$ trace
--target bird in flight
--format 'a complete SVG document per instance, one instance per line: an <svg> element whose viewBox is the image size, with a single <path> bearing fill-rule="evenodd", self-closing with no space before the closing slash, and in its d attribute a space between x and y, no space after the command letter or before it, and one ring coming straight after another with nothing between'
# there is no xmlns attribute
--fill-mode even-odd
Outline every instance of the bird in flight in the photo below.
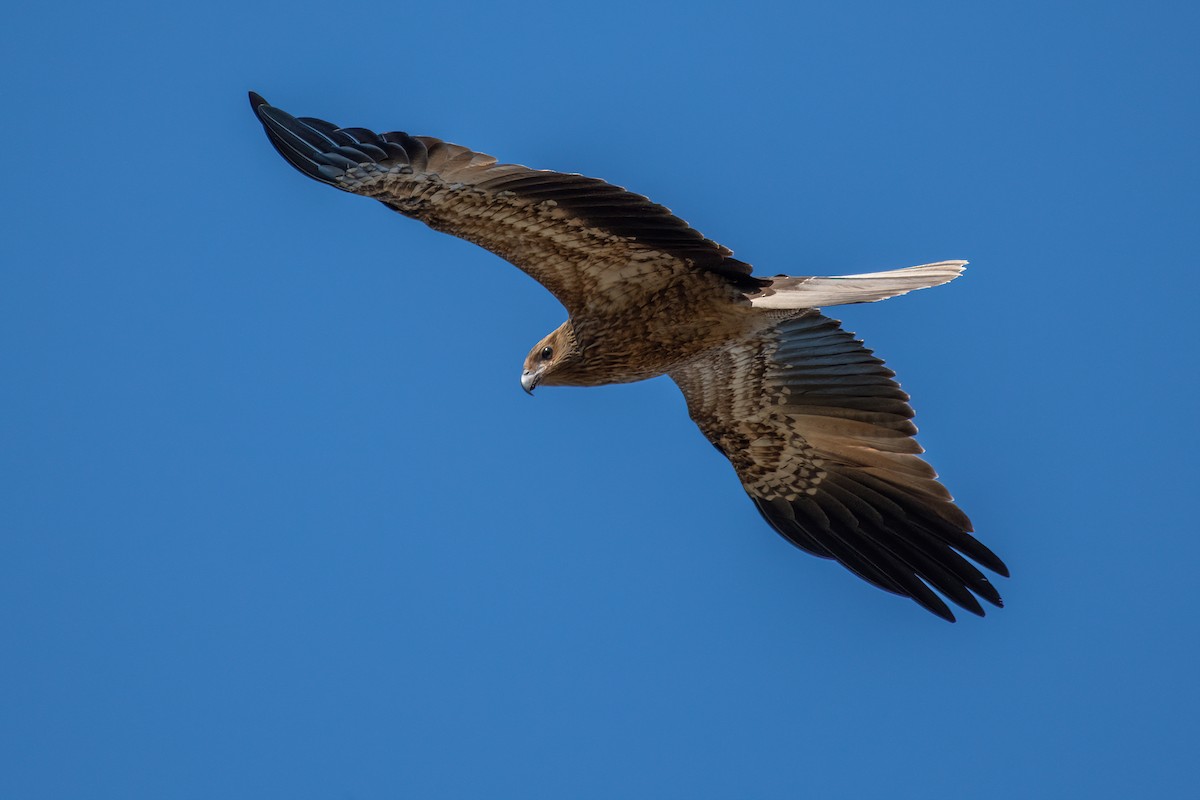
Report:
<svg viewBox="0 0 1200 800"><path fill-rule="evenodd" d="M955 620L940 594L967 611L983 616L979 598L999 607L1002 599L988 578L969 560L1007 577L1007 566L971 534L973 526L921 456L908 398L880 359L818 308L833 305L871 302L946 283L960 275L966 262L949 261L889 271L834 277L754 277L750 266L649 199L594 178L500 163L493 157L430 137L337 126L319 119L292 116L250 92L250 103L274 148L294 167L314 180L379 201L395 211L490 250L536 279L566 307L570 318L536 344L524 361L520 384L530 394L539 385L596 386L668 375L682 389L691 419L732 466L757 509L771 527L801 550L836 561L871 584L911 599L943 619Z"/></svg>

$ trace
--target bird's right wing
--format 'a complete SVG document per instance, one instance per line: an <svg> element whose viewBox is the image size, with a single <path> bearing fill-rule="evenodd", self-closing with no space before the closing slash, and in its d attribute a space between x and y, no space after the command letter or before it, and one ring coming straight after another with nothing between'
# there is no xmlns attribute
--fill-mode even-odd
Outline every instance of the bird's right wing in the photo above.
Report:
<svg viewBox="0 0 1200 800"><path fill-rule="evenodd" d="M742 291L755 291L767 282L750 276L750 266L732 257L731 251L701 235L664 207L634 193L594 178L497 163L496 158L439 140L397 132L378 134L362 128L341 128L320 119L291 116L252 92L249 99L272 144L289 163L310 177L343 190L377 199L396 211L488 249L519 267L550 290L571 312L622 305L629 300L663 289L672 279L687 274L708 275L715 289L728 285Z"/></svg>
<svg viewBox="0 0 1200 800"><path fill-rule="evenodd" d="M963 555L1002 575L1009 574L1003 562L970 534L972 526L919 453L908 397L892 379L894 374L835 321L809 309L750 339L710 352L669 374L683 390L690 414L707 438L728 458L765 521L791 542L814 555L832 558L876 586L909 597L936 614L953 622L954 616L930 586L966 610L982 615L984 611L972 593L1000 607L1001 599L993 585Z"/></svg>

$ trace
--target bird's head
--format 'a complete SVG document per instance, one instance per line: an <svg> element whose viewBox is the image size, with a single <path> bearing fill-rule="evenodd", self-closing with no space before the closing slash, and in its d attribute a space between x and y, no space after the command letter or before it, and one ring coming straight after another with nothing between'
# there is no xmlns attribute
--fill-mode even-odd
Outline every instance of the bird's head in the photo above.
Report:
<svg viewBox="0 0 1200 800"><path fill-rule="evenodd" d="M573 327L569 320L534 345L524 362L520 385L531 395L537 385L568 385L572 383L570 378L571 372L580 361L580 352Z"/></svg>

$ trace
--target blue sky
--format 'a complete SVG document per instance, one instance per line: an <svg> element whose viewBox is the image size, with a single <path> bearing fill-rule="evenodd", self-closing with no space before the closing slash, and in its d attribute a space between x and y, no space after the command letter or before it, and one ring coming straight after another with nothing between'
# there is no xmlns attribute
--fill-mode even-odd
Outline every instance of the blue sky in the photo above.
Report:
<svg viewBox="0 0 1200 800"><path fill-rule="evenodd" d="M1192 787L1197 701L1196 368L1194 318L1199 187L1196 10L1186 3L495 4L343 6L215 2L21 8L0 33L6 164L0 242L0 795L7 798L898 797L1181 796ZM788 545L761 522L727 465L694 429L671 382L522 394L517 379L526 350L565 317L554 298L493 255L299 176L273 152L245 102L248 88L295 114L446 138L514 162L599 176L655 198L765 273L840 274L965 257L968 275L944 288L835 312L890 363L913 398L930 461L1014 576L999 583L1008 607L952 626Z"/></svg>

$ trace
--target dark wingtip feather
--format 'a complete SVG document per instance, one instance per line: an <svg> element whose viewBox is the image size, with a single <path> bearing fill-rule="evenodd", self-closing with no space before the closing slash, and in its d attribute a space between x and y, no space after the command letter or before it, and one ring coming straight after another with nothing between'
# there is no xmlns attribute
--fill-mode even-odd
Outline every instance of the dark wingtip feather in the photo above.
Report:
<svg viewBox="0 0 1200 800"><path fill-rule="evenodd" d="M775 530L805 551L835 559L856 575L887 591L906 596L935 615L950 622L956 621L954 614L935 592L939 593L964 610L979 617L986 616L980 599L1002 609L1004 603L992 583L954 549L958 544L942 540L920 517L907 512L889 497L876 493L871 487L858 483L843 483L844 475L830 474L821 493L809 498L767 500L751 495L760 513Z"/></svg>
<svg viewBox="0 0 1200 800"><path fill-rule="evenodd" d="M969 612L983 616L983 610L968 590L932 560L911 550L895 552L886 545L887 535L881 537L869 521L855 519L853 513L826 494L826 504L807 498L795 501L767 500L751 495L760 513L774 529L798 547L819 555L828 555L858 576L880 588L909 598L936 616L949 622L957 621L953 613L926 581ZM918 563L915 567L910 561L915 558Z"/></svg>
<svg viewBox="0 0 1200 800"><path fill-rule="evenodd" d="M250 104L274 148L295 168L309 177L342 189L338 182L348 164L352 165L349 159L335 152L336 145L317 128L268 103L257 93L249 92Z"/></svg>

